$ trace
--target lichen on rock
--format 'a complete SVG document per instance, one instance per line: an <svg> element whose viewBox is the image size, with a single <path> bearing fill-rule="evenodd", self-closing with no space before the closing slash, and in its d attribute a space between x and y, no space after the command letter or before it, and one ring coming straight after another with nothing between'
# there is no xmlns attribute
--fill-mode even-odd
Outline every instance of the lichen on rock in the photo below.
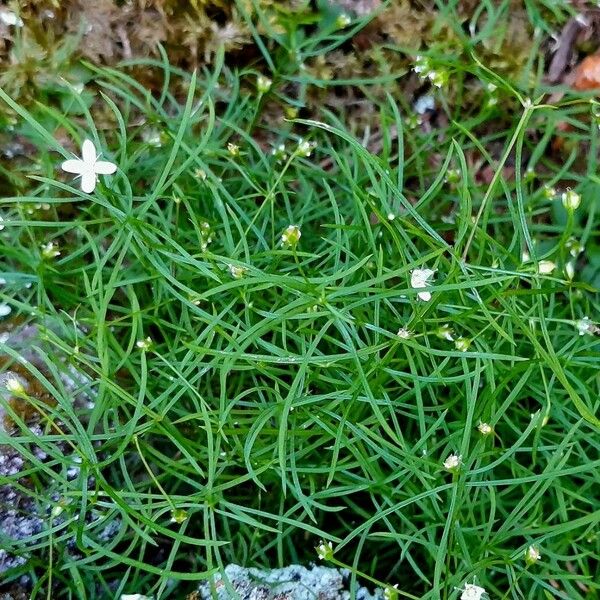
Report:
<svg viewBox="0 0 600 600"><path fill-rule="evenodd" d="M212 600L215 596L219 600L287 600L346 600L351 599L350 584L350 572L316 565L307 568L299 565L291 565L285 568L271 569L246 568L232 564L225 567L224 578L218 573L211 582L201 584L198 592L200 600ZM383 591L379 589L372 593L362 586L356 590L356 600L379 600L383 598Z"/></svg>

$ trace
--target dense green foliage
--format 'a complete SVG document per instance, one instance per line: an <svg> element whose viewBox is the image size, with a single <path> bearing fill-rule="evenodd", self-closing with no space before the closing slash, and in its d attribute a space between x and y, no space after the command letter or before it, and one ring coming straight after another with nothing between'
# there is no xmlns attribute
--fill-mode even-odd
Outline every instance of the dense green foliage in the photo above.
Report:
<svg viewBox="0 0 600 600"><path fill-rule="evenodd" d="M465 44L458 59L432 53L429 66L447 75L447 87L431 92L450 117L427 128L411 128L417 117L402 98L385 94L385 80L352 82L372 104L374 129L360 133L338 113L321 110L318 119L296 117L314 77L262 46L274 83L257 92L257 71L233 71L219 53L211 70L193 76L165 62L143 61L165 84L153 94L122 70L88 67L98 94L92 102L72 88L60 107L18 104L0 92L14 119L9 131L35 147L34 157L4 172L20 190L25 175L32 177L25 192L1 199L2 300L27 322L48 325L47 373L30 373L58 402L40 411L45 434L34 441L49 454L43 462L28 455L30 494L65 517L36 536L32 560L6 577L11 581L32 574L37 597L117 597L122 592L181 598L215 570L231 562L271 566L314 561L320 539L333 542L333 563L348 565L356 582L376 581L418 598L457 598L457 588L474 579L494 598L597 598L598 589L600 490L598 343L594 326L581 319L598 315L599 250L596 105L570 96L559 106L541 105L541 74L507 79L484 67ZM118 174L102 178L93 194L85 194L58 167L87 137L93 140L104 158L118 163ZM95 402L84 415L76 412L56 373L65 361L90 377ZM317 37L297 39L299 54L323 55L346 39L331 22ZM410 283L414 269L433 269L429 302ZM569 185L582 196L581 207L568 211L559 198ZM34 438L23 422L15 438L2 434L2 443L21 446ZM116 535L107 541L99 536L109 521L118 523ZM559 152L551 147L560 123L567 122ZM290 225L299 226L300 239L281 238ZM77 477L66 477L76 455L82 460ZM443 468L452 453L461 457L458 469ZM525 560L531 545L542 553L539 562ZM47 242L54 242L61 255L42 255ZM68 441L69 453L54 448L60 439ZM90 523L91 510L103 518ZM484 101L493 92L499 103Z"/></svg>

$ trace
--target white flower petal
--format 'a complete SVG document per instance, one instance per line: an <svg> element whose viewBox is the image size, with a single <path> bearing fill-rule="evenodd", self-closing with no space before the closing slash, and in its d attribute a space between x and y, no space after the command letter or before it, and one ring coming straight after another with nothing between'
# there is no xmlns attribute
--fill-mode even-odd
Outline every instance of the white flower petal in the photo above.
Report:
<svg viewBox="0 0 600 600"><path fill-rule="evenodd" d="M96 162L97 156L96 150L94 145L92 141L88 139L85 139L82 145L82 157L84 162L87 163L92 164Z"/></svg>
<svg viewBox="0 0 600 600"><path fill-rule="evenodd" d="M97 174L104 175L110 175L115 173L117 169L117 165L111 162L107 161L99 161L94 164L94 169Z"/></svg>
<svg viewBox="0 0 600 600"><path fill-rule="evenodd" d="M97 179L96 173L92 170L87 170L82 174L81 183L81 190L85 193L92 193L94 190L96 185Z"/></svg>
<svg viewBox="0 0 600 600"><path fill-rule="evenodd" d="M431 300L432 296L430 292L419 292L417 295L420 300L427 302Z"/></svg>
<svg viewBox="0 0 600 600"><path fill-rule="evenodd" d="M430 269L414 269L411 273L411 287L416 288L421 288L426 287L429 283L429 279L434 275L435 271Z"/></svg>
<svg viewBox="0 0 600 600"><path fill-rule="evenodd" d="M61 165L62 170L69 173L80 174L85 170L85 166L83 161L79 159L71 159L64 161Z"/></svg>

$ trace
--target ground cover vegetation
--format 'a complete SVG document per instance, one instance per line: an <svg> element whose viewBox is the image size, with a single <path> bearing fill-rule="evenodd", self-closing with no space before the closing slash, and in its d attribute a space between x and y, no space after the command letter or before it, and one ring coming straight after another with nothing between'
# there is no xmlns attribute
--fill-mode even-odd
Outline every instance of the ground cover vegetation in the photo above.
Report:
<svg viewBox="0 0 600 600"><path fill-rule="evenodd" d="M203 2L26 2L2 6L0 98L0 338L2 381L0 443L1 580L6 597L109 598L135 593L157 598L193 598L198 584L231 563L263 567L320 561L350 569L351 586L380 586L390 598L590 599L599 597L600 507L598 292L600 277L598 149L600 106L578 63L596 50L597 9L587 3L547 2ZM35 326L26 354L20 339Z"/></svg>

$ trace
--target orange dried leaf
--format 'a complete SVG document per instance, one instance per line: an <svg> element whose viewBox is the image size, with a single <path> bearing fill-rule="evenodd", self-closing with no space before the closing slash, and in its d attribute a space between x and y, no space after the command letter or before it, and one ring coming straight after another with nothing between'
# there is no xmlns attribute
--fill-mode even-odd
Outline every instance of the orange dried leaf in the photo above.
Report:
<svg viewBox="0 0 600 600"><path fill-rule="evenodd" d="M582 91L600 89L600 54L595 54L586 57L576 68L574 72L574 77L572 85L574 89Z"/></svg>

